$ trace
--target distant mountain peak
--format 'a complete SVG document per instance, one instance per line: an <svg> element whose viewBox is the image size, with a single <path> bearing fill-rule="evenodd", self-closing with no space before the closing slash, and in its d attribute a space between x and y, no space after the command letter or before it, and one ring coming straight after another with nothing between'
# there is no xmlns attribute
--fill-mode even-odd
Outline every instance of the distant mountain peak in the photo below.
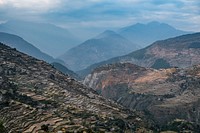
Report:
<svg viewBox="0 0 200 133"><path fill-rule="evenodd" d="M147 25L160 25L161 23L157 21L152 21L146 24Z"/></svg>
<svg viewBox="0 0 200 133"><path fill-rule="evenodd" d="M166 26L176 29L170 25L166 23L162 23L158 21L152 21L150 22L145 24L141 23L137 23L127 27L121 29L123 30L124 29L132 28L136 28L149 27L153 27L151 26L156 27L154 26L158 27L162 26Z"/></svg>
<svg viewBox="0 0 200 133"><path fill-rule="evenodd" d="M138 23L137 23L133 25L122 28L118 31L119 34L133 42L141 46L141 47L145 47L156 41L160 40L164 40L165 39L190 33L190 32L183 31L179 30L168 24L159 22L157 21L152 21L146 24Z"/></svg>
<svg viewBox="0 0 200 133"><path fill-rule="evenodd" d="M113 31L111 30L107 30L102 33L104 34L117 34Z"/></svg>
<svg viewBox="0 0 200 133"><path fill-rule="evenodd" d="M96 37L94 38L97 39L104 38L109 36L118 35L117 33L111 30L107 30L103 32Z"/></svg>
<svg viewBox="0 0 200 133"><path fill-rule="evenodd" d="M147 23L146 26L152 26L161 27L162 28L163 27L171 29L175 29L176 31L176 28L166 23L162 23L157 21L154 21Z"/></svg>
<svg viewBox="0 0 200 133"><path fill-rule="evenodd" d="M69 68L75 71L83 69L95 63L112 58L117 56L124 55L138 49L140 47L139 46L133 43L124 37L119 34L115 32L110 30L107 30L97 36L88 40L87 40L79 45L67 51L63 56L59 57L60 59L65 61L66 64L68 64Z"/></svg>

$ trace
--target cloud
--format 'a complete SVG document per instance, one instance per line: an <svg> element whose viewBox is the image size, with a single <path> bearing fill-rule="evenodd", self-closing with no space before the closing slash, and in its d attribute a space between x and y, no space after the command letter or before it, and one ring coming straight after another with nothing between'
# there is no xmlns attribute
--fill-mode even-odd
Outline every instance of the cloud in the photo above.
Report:
<svg viewBox="0 0 200 133"><path fill-rule="evenodd" d="M198 0L0 0L0 21L12 19L24 19L40 21L49 22L61 25L66 27L73 28L108 28L112 28L124 26L136 23L137 22L144 22L144 23L155 20L168 23L181 29L192 30L200 31L200 1Z"/></svg>
<svg viewBox="0 0 200 133"><path fill-rule="evenodd" d="M14 9L12 10L17 10L21 11L25 10L33 13L40 13L48 11L55 8L59 6L60 3L61 5L61 1L59 0L0 0L0 7L8 7Z"/></svg>

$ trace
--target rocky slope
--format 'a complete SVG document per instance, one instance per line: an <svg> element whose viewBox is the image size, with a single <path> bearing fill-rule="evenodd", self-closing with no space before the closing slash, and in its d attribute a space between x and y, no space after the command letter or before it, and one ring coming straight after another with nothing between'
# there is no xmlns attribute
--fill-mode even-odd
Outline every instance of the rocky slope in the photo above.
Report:
<svg viewBox="0 0 200 133"><path fill-rule="evenodd" d="M138 49L139 47L120 35L112 31L106 31L96 37L88 40L81 44L69 50L63 55L59 58L62 60L68 65L67 67L72 70L75 71L83 69L95 63L99 62L118 56L124 55L130 52Z"/></svg>
<svg viewBox="0 0 200 133"><path fill-rule="evenodd" d="M160 40L167 39L167 38L179 36L184 34L188 34L190 32L183 31L176 29L173 27L165 23L162 23L155 21L145 24L139 23L126 27L123 28L119 30L119 34L127 38L133 42L141 46L141 47L145 47L154 42L158 40Z"/></svg>
<svg viewBox="0 0 200 133"><path fill-rule="evenodd" d="M84 76L88 74L95 68L105 64L109 64L119 62L127 62L139 65L139 66L156 68L157 69L162 68L179 67L183 68L198 64L200 63L200 33L196 33L192 34L189 34L173 38L168 39L166 40L158 41L147 47L136 51L124 56L118 57L102 62L90 66L86 69L78 72L81 76Z"/></svg>
<svg viewBox="0 0 200 133"><path fill-rule="evenodd" d="M5 45L0 44L0 110L0 122L3 121L3 125L9 133L21 132L25 133L46 132L55 132L59 131L66 132L84 132L82 131L91 132L129 132L137 130L145 130L145 128L148 123L144 121L141 113L133 112L125 109L110 100L107 100L98 95L94 90L86 87L80 83L61 73L48 64L43 61L41 61L19 52ZM2 127L1 122L0 123L0 127Z"/></svg>
<svg viewBox="0 0 200 133"><path fill-rule="evenodd" d="M195 130L199 132L200 130L198 127L200 123L200 99L200 65L197 65L190 68L184 69L173 68L167 69L162 69L158 70L141 67L128 63L117 63L115 64L107 65L97 68L90 74L85 78L84 83L90 87L94 88L96 90L102 95L107 98L111 98L122 105L131 109L135 109L144 111L148 117L154 120L161 126L166 126L168 122L178 121L176 120L186 121L195 125L194 127L187 127L188 130ZM180 129L180 131L184 129Z"/></svg>

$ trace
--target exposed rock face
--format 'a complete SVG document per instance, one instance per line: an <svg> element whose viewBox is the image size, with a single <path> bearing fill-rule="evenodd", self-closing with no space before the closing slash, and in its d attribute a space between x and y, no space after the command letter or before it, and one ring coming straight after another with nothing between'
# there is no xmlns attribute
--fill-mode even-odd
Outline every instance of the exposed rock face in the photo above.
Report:
<svg viewBox="0 0 200 133"><path fill-rule="evenodd" d="M45 131L56 132L60 130L66 131L81 132L85 131L92 132L104 132L108 131L113 132L122 132L135 130L139 127L145 127L147 123L143 121L142 114L126 110L121 106L110 100L107 100L100 96L92 89L86 87L80 83L61 73L48 64L24 54L2 44L0 44L0 95L0 120L2 120L8 132L14 133L19 132L32 133Z"/></svg>
<svg viewBox="0 0 200 133"><path fill-rule="evenodd" d="M194 65L200 64L200 33L196 33L194 34L190 34L177 37L161 41L158 41L147 47L143 49L136 51L124 56L118 57L102 62L93 65L84 70L79 72L80 76L85 76L91 72L94 69L102 65L120 62L127 62L139 65L139 66L156 68L157 69L162 68L179 67L183 68L188 67Z"/></svg>
<svg viewBox="0 0 200 133"><path fill-rule="evenodd" d="M85 78L84 83L90 87L94 88L96 90L106 98L110 98L116 101L126 107L133 109L137 109L146 112L146 115L150 117L156 121L160 125L166 125L167 123L176 119L184 119L197 125L200 124L200 103L199 99L200 97L200 65L185 69L172 68L168 69L162 69L158 70L147 68L141 67L128 63L118 63L110 65L106 65L96 69L90 74Z"/></svg>

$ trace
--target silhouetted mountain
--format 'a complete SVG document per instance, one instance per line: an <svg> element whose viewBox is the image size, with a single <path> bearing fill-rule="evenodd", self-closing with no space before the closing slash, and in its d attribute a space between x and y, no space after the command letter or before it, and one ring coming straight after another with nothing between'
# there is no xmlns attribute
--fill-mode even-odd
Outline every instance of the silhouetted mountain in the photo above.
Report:
<svg viewBox="0 0 200 133"><path fill-rule="evenodd" d="M114 63L119 62L128 62L139 65L139 66L148 67L152 67L157 69L161 68L178 67L184 68L187 67L198 64L200 63L200 33L196 33L192 34L189 34L177 37L164 40L160 41L158 41L147 47L133 52L127 55L114 58L111 59L103 62L97 63L88 67L87 69L78 72L81 76L85 76L90 73L93 69L102 65Z"/></svg>
<svg viewBox="0 0 200 133"><path fill-rule="evenodd" d="M119 30L119 33L123 36L127 38L133 42L143 47L147 46L156 41L166 39L172 37L179 36L184 34L188 34L190 32L187 32L175 29L175 28L169 25L164 23L161 23L154 21L147 24L143 24L139 23L126 27L123 28Z"/></svg>
<svg viewBox="0 0 200 133"><path fill-rule="evenodd" d="M54 63L51 63L56 69L60 71L64 74L66 74L75 79L80 80L80 77L74 72L68 69L68 68L61 64L56 62L52 62Z"/></svg>
<svg viewBox="0 0 200 133"><path fill-rule="evenodd" d="M64 60L66 64L67 64L69 68L75 71L78 70L83 69L87 67L92 64L114 57L127 54L128 53L131 51L137 50L139 47L120 35L112 31L106 31L92 39L88 40L81 44L67 51L64 55L59 58L63 60Z"/></svg>
<svg viewBox="0 0 200 133"><path fill-rule="evenodd" d="M69 49L80 43L79 39L73 35L67 30L56 26L51 24L42 23L38 23L23 21L9 21L3 24L0 24L0 31L13 34L18 35L34 45L35 46L46 53L52 56L56 57L59 55L60 55L65 52Z"/></svg>
<svg viewBox="0 0 200 133"><path fill-rule="evenodd" d="M135 111L130 111L115 103L111 100L107 100L98 94L92 89L87 87L73 79L61 73L45 62L34 58L17 51L14 49L0 43L0 119L2 122L0 124L2 130L2 125L10 133L40 133L49 132L53 133L64 132L92 132L125 132L134 131L141 129L142 131L151 132L148 129L149 125L142 115L142 113L138 113Z"/></svg>
<svg viewBox="0 0 200 133"><path fill-rule="evenodd" d="M4 43L9 46L13 48L15 48L20 51L36 58L49 62L54 62L55 60L54 58L42 52L37 48L28 42L24 40L24 39L20 37L15 35L2 32L0 32L0 42Z"/></svg>
<svg viewBox="0 0 200 133"><path fill-rule="evenodd" d="M186 69L173 68L156 70L151 68L146 68L138 66L133 64L127 63L116 63L103 66L97 68L90 74L85 78L84 83L89 86L93 88L106 98L113 99L118 103L128 108L133 109L144 111L146 116L154 120L161 127L166 127L175 131L182 132L186 131L195 132L199 132L200 119L200 115L198 115L200 107L200 64ZM197 59L200 60L200 58Z"/></svg>

